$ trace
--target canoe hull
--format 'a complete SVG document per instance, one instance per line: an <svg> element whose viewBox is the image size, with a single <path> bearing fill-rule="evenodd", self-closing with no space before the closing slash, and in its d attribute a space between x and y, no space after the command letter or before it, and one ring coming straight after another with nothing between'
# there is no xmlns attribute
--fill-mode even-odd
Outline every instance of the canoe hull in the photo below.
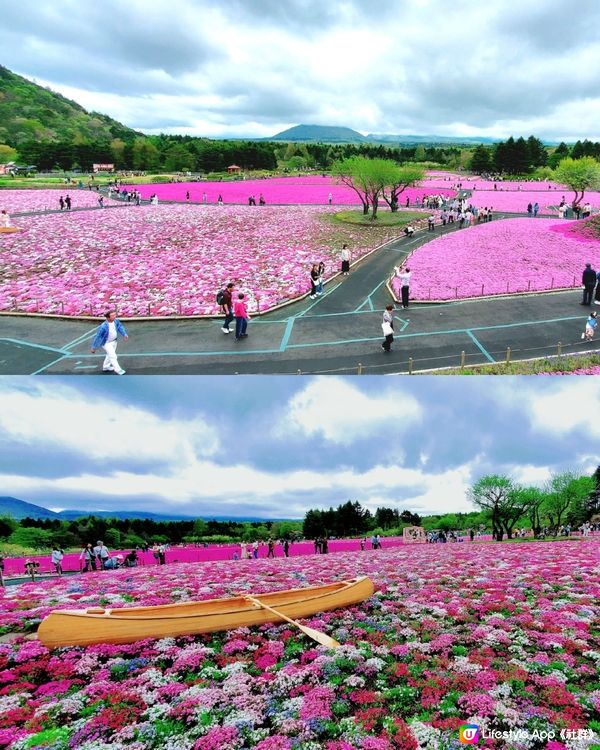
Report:
<svg viewBox="0 0 600 750"><path fill-rule="evenodd" d="M200 634L284 621L270 612L252 604L242 597L151 607L129 608L106 610L94 608L86 610L58 610L47 616L40 625L38 631L38 639L49 648L68 646L83 646L99 643L123 644L150 638L158 638ZM362 577L327 586L290 590L255 596L294 620L359 603L373 594L374 586L369 578Z"/></svg>

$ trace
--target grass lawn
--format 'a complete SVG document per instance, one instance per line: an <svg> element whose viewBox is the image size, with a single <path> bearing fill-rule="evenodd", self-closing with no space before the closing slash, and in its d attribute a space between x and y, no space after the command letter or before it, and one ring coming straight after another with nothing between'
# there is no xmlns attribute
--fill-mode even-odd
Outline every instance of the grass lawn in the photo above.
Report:
<svg viewBox="0 0 600 750"><path fill-rule="evenodd" d="M543 373L567 373L600 365L600 354L590 354L581 356L564 355L560 357L544 358L529 361L505 363L497 363L486 365L479 365L462 368L454 368L437 372L432 374L455 375L535 375Z"/></svg>
<svg viewBox="0 0 600 750"><path fill-rule="evenodd" d="M413 221L422 220L427 217L423 212L405 211L400 211L393 213L388 210L380 210L375 220L372 219L370 214L364 215L361 210L348 210L338 212L330 218L335 223L359 225L373 227L373 226L388 227L402 227Z"/></svg>

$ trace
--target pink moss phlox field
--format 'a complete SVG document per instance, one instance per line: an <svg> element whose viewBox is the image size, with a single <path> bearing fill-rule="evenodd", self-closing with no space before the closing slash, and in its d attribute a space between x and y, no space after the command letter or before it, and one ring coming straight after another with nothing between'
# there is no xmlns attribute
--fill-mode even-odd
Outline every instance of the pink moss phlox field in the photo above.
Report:
<svg viewBox="0 0 600 750"><path fill-rule="evenodd" d="M418 300L463 298L482 295L490 295L573 287L580 284L583 269L588 262L595 266L600 264L600 240L574 238L563 232L554 231L563 222L547 219L518 218L496 221L457 231L436 239L417 249L407 262L413 273L411 284L411 296ZM394 278L393 287L398 294L398 281Z"/></svg>
<svg viewBox="0 0 600 750"><path fill-rule="evenodd" d="M534 205L537 201L539 207L539 215L552 215L557 216L557 209L563 194L554 192L549 194L536 192L509 192L475 191L467 201L479 208L492 207L495 212L520 213L526 213L528 204ZM584 202L589 201L593 208L600 208L600 193L589 193L584 197ZM573 197L573 193L565 192L564 197L569 206Z"/></svg>
<svg viewBox="0 0 600 750"><path fill-rule="evenodd" d="M166 558L169 563L173 562L192 563L225 560L232 560L234 555L240 556L240 544L223 544L204 547L188 546L174 546L167 549ZM40 572L54 572L54 568L51 563L50 555L33 555L5 558L5 575L23 575L25 560L36 560L40 565ZM360 539L333 539L329 541L328 548L330 553L358 550L360 546ZM314 543L310 541L292 542L289 548L290 556L301 556L314 554ZM64 571L75 571L81 569L80 553L67 553L63 556L62 565ZM139 560L141 565L156 565L151 548L148 552L138 551ZM385 548L402 545L403 541L402 537L385 537ZM266 557L269 547L261 541L258 552L260 558ZM283 557L283 546L279 543L275 543L274 553L276 557ZM110 550L111 556L126 555L130 550ZM370 547L370 540L367 540L367 546Z"/></svg>
<svg viewBox="0 0 600 750"><path fill-rule="evenodd" d="M256 207L174 206L132 206L121 209L24 218L19 221L22 233L0 236L0 309L78 315L101 314L107 307L117 306L120 316L217 313L216 292L232 279L248 296L250 311L265 310L310 291L310 265L323 260L327 278L339 270L340 245L330 224L323 220L323 214L335 209L308 207ZM354 260L398 233L396 229L376 230L366 236L360 227L344 226L344 241L351 245Z"/></svg>
<svg viewBox="0 0 600 750"><path fill-rule="evenodd" d="M577 370L563 371L555 371L551 372L537 373L538 375L547 376L553 376L576 375L600 375L600 366L592 366L592 367L576 369Z"/></svg>
<svg viewBox="0 0 600 750"><path fill-rule="evenodd" d="M225 203L246 204L252 194L258 203L261 193L267 204L327 204L331 192L333 205L357 205L361 202L355 191L329 177L311 176L309 177L291 177L233 181L229 182L196 182L138 185L127 187L139 190L145 200L155 193L160 200L177 201L186 201L186 192L190 192L190 202L202 203L205 192L209 204L215 204L220 194ZM440 195L453 196L457 192L448 187L433 191L419 187L406 189L400 196L400 202L403 206L408 196L412 205L417 197L421 201L425 195Z"/></svg>
<svg viewBox="0 0 600 750"><path fill-rule="evenodd" d="M458 747L458 728L467 721L488 729L538 731L597 727L600 714L598 667L600 660L600 570L597 564L597 540L550 543L436 545L342 554L304 558L178 565L100 573L27 584L1 591L0 626L4 632L29 633L51 609L153 605L307 586L364 574L373 577L377 591L366 603L308 618L306 623L340 640L342 649L328 652L285 623L202 636L148 640L129 645L104 645L48 651L41 643L18 638L0 644L0 746L14 750L46 747L58 750L144 750L241 749L278 750L398 750ZM503 741L487 740L486 748L505 749Z"/></svg>
<svg viewBox="0 0 600 750"><path fill-rule="evenodd" d="M444 187L452 189L460 183L463 190L480 190L498 192L514 191L519 192L533 191L551 193L558 191L568 191L567 186L551 181L519 180L487 180L473 175L428 171L426 179L422 183L423 187ZM496 190L493 189L496 184Z"/></svg>
<svg viewBox="0 0 600 750"><path fill-rule="evenodd" d="M5 210L10 214L22 212L53 210L59 210L59 199L61 195L65 197L68 193L72 201L72 209L98 207L98 194L94 191L74 189L69 190L47 189L0 189L0 210ZM116 204L116 200L109 200L105 194L104 199L105 205Z"/></svg>

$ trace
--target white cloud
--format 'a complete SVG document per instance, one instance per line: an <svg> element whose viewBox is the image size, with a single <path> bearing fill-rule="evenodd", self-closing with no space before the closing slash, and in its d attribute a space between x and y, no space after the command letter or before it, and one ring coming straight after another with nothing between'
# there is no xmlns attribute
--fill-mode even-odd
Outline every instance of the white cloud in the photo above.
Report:
<svg viewBox="0 0 600 750"><path fill-rule="evenodd" d="M415 397L398 389L382 388L382 392L376 395L363 393L346 379L330 378L321 378L312 380L305 388L291 398L276 429L276 434L281 437L290 432L310 437L317 436L336 444L349 445L359 440L378 439L381 444L382 454L388 454L392 445L391 436L400 435L422 419L422 410ZM397 456L398 449L393 446Z"/></svg>
<svg viewBox="0 0 600 750"><path fill-rule="evenodd" d="M0 430L14 442L38 448L45 446L50 450L63 449L93 459L104 461L119 457L143 460L169 461L183 463L193 460L196 455L213 455L220 445L211 426L205 423L201 416L188 420L161 418L139 406L127 405L100 394L94 399L86 399L75 388L54 384L33 385L22 388L5 388L0 391Z"/></svg>
<svg viewBox="0 0 600 750"><path fill-rule="evenodd" d="M533 427L541 432L549 432L555 435L562 435L576 430L580 432L583 444L587 440L600 437L600 391L595 377L576 377L567 379L559 383L549 392L538 393L535 389L528 389L527 395L521 395L529 407Z"/></svg>

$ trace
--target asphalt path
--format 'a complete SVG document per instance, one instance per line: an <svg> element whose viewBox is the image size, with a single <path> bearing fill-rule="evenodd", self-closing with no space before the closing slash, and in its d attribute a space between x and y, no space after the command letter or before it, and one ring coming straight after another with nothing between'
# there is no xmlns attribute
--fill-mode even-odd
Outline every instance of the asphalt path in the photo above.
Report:
<svg viewBox="0 0 600 750"><path fill-rule="evenodd" d="M583 343L580 337L590 308L580 307L580 290L452 302L444 304L411 304L407 310L397 310L395 340L391 354L382 352L381 318L383 309L391 300L385 283L394 269L412 250L445 232L467 230L437 227L435 233L424 231L387 245L353 267L349 276L333 279L325 288L323 296L311 301L309 297L250 321L247 338L239 342L221 332L221 320L165 320L128 322L129 341L119 343L119 361L130 375L219 374L393 374L506 360L509 347L511 358L517 360L565 353L599 351L599 342ZM90 321L4 316L0 318L0 375L62 374L119 376L101 373L103 354L90 354L89 347L97 326Z"/></svg>

